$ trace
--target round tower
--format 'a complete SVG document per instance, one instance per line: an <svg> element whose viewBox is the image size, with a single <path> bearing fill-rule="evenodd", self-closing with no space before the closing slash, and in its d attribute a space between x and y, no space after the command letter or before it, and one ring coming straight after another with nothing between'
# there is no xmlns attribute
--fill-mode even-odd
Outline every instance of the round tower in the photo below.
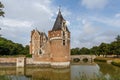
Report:
<svg viewBox="0 0 120 80"><path fill-rule="evenodd" d="M66 22L66 21L63 17L60 10L59 10L56 20L53 27L51 31L49 31L48 36L50 43L51 52L50 56L51 60L51 65L54 66L61 66L59 65L64 66L69 66L70 62L70 33L67 27Z"/></svg>

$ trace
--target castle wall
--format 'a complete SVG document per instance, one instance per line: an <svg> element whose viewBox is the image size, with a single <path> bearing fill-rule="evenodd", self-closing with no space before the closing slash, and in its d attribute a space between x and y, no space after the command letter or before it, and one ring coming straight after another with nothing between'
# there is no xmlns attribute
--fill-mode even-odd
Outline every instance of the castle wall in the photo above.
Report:
<svg viewBox="0 0 120 80"><path fill-rule="evenodd" d="M49 42L46 42L44 45L44 47L43 45L41 49L42 53L37 55L33 55L33 63L37 64L41 64L46 63L44 64L49 64L51 60L50 59L50 46Z"/></svg>
<svg viewBox="0 0 120 80"><path fill-rule="evenodd" d="M53 27L51 31L48 32L48 37L44 34L46 33L40 32L37 30L33 30L31 34L30 50L30 52L32 52L33 63L36 64L51 64L52 66L55 65L65 65L65 66L70 64L70 33L66 25L66 22L62 15L60 11L59 12Z"/></svg>
<svg viewBox="0 0 120 80"><path fill-rule="evenodd" d="M51 49L52 61L55 62L63 62L61 61L65 62L63 61L68 61L68 55L69 57L68 50L68 46L63 46L62 41L60 40L53 40L49 43L51 44Z"/></svg>
<svg viewBox="0 0 120 80"><path fill-rule="evenodd" d="M57 64L55 65L62 64L60 65L66 64L70 64L65 62L68 62L70 61L70 42L69 37L70 39L70 33L68 32L66 33L68 37L69 38L65 38L66 42L66 45L63 45L63 40L62 31L60 30L56 31L49 31L48 38L49 36L51 51L51 59L52 63L51 64L53 63L53 65ZM58 62L64 62L62 63L56 63Z"/></svg>
<svg viewBox="0 0 120 80"><path fill-rule="evenodd" d="M0 58L0 63L16 63L17 59L18 58Z"/></svg>

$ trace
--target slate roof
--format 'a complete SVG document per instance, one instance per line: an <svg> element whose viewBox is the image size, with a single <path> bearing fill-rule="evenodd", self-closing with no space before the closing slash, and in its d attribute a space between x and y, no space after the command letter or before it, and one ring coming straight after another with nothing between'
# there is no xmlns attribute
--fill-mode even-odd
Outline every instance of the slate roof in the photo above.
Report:
<svg viewBox="0 0 120 80"><path fill-rule="evenodd" d="M56 20L52 29L52 31L61 30L62 30L62 24L64 20L65 22L65 20L62 15L60 10L59 10ZM69 31L67 27L66 26L66 30Z"/></svg>

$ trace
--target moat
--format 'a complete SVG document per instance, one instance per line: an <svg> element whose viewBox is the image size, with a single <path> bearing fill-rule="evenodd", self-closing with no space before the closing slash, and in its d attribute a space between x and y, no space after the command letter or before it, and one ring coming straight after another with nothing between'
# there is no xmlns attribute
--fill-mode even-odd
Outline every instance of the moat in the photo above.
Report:
<svg viewBox="0 0 120 80"><path fill-rule="evenodd" d="M48 68L32 67L20 68L4 66L5 67L0 67L0 80L120 80L120 68L112 65L111 64L103 63L84 63L82 64L74 63L69 67L71 68L61 69Z"/></svg>

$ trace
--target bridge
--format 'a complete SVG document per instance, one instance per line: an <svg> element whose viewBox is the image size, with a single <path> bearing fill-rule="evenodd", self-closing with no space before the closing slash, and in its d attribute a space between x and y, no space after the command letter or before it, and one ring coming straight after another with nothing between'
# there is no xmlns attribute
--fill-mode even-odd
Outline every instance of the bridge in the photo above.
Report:
<svg viewBox="0 0 120 80"><path fill-rule="evenodd" d="M93 62L96 57L95 55L71 55L71 62Z"/></svg>

